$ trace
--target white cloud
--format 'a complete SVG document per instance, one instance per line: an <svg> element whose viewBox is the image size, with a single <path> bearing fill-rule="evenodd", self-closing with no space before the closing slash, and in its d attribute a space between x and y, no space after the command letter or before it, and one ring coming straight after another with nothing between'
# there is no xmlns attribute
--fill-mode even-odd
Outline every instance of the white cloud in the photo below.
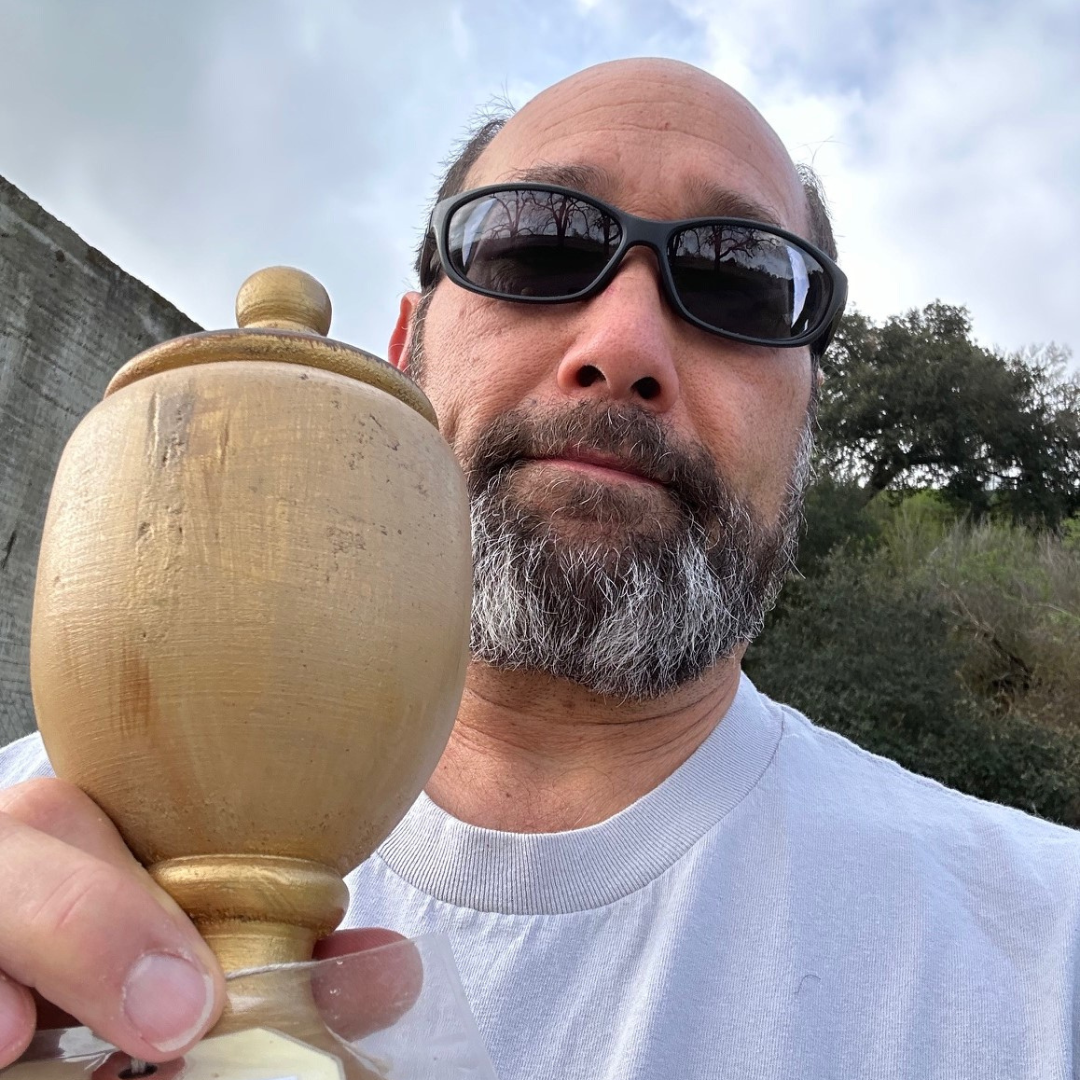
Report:
<svg viewBox="0 0 1080 1080"><path fill-rule="evenodd" d="M382 6L348 0L189 0L183 5L149 5L137 0L99 0L87 6L60 0L0 0L0 171L113 258L209 326L229 323L233 291L251 270L265 263L296 262L325 279L337 303L334 332L378 353L383 348L398 296L411 282L411 251L440 163L477 105L503 93L517 104L572 70L621 55L664 54L706 66L744 91L769 118L798 159L813 161L826 182L856 303L878 318L939 297L970 305L980 335L1009 347L1055 338L1080 350L1072 293L1080 279L1077 181L1080 158L1080 91L1074 72L1080 28L1075 0L845 0L812 7L788 0L546 0L469 0L452 6L433 0Z"/></svg>
<svg viewBox="0 0 1080 1080"><path fill-rule="evenodd" d="M985 342L1011 349L1056 338L1080 354L1073 295L1080 279L1080 226L1076 177L1080 159L1080 84L1075 76L1080 18L1056 0L898 4L841 3L818 8L808 20L805 5L786 0L763 9L747 0L725 3L722 14L712 5L688 1L683 8L707 30L710 70L736 84L770 119L797 159L812 161L825 180L854 302L878 319L937 298L970 307L977 333Z"/></svg>

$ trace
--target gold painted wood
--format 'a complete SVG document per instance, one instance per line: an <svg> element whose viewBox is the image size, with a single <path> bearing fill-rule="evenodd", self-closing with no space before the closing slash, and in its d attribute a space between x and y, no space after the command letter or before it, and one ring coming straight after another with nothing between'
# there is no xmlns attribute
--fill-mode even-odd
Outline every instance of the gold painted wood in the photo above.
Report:
<svg viewBox="0 0 1080 1080"><path fill-rule="evenodd" d="M153 864L151 874L193 920L227 970L309 961L316 941L336 929L348 907L348 890L339 874L318 862L277 856L202 855L170 859Z"/></svg>
<svg viewBox="0 0 1080 1080"><path fill-rule="evenodd" d="M466 666L471 575L467 498L463 476L422 392L385 362L309 331L329 326L329 301L308 276L276 267L245 282L237 307L247 329L193 335L152 348L127 364L73 434L57 472L42 542L32 630L31 676L40 729L56 772L86 790L116 823L129 846L195 921L228 971L310 958L313 942L336 926L348 900L341 877L370 854L406 812L437 763L457 712Z"/></svg>
<svg viewBox="0 0 1080 1080"><path fill-rule="evenodd" d="M290 267L276 266L260 270L250 276L241 286L236 299L236 321L239 328L263 328L292 330L324 336L330 331L332 306L325 288L312 276Z"/></svg>
<svg viewBox="0 0 1080 1080"><path fill-rule="evenodd" d="M418 386L388 363L358 348L323 337L330 327L331 303L322 285L305 273L288 267L273 267L256 272L243 284L237 298L238 329L194 334L166 341L141 352L118 371L106 388L105 397L146 376L173 369L234 360L257 360L309 366L344 375L382 390L402 401L437 426L435 411Z"/></svg>

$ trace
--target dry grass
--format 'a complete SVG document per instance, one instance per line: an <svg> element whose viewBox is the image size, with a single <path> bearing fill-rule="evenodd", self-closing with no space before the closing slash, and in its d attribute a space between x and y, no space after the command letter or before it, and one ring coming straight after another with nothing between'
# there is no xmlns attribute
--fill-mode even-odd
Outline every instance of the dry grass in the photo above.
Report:
<svg viewBox="0 0 1080 1080"><path fill-rule="evenodd" d="M917 506L898 509L886 526L884 537L888 560L901 574L925 574L927 582L952 615L955 631L968 645L958 676L969 692L1003 712L1016 713L1058 730L1080 734L1080 545L1076 528L1060 536L1001 523L951 523Z"/></svg>

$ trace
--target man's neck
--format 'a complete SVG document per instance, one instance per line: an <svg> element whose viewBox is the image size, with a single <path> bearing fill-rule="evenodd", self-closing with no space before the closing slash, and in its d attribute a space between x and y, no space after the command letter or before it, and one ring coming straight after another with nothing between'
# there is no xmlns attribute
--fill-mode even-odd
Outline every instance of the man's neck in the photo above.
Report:
<svg viewBox="0 0 1080 1080"><path fill-rule="evenodd" d="M741 655L716 665L701 679L661 699L628 703L594 695L573 684L534 673L501 672L479 664L470 665L463 700L451 739L426 790L433 801L458 819L482 827L511 832L552 832L584 827L608 819L660 784L693 754L728 710L738 687Z"/></svg>

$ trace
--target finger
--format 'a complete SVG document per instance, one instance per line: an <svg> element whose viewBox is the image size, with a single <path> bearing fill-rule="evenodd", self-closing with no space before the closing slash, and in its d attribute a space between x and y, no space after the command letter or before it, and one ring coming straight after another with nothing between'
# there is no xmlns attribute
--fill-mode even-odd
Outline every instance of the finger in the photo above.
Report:
<svg viewBox="0 0 1080 1080"><path fill-rule="evenodd" d="M413 944L401 935L382 927L337 932L320 942L316 950L316 958L326 961L316 971L311 982L315 1000L326 1025L339 1036L351 1042L396 1023L416 1002L423 984L423 964L419 953Z"/></svg>
<svg viewBox="0 0 1080 1080"><path fill-rule="evenodd" d="M138 868L138 864L108 817L89 796L69 782L53 778L44 778L25 782L0 791L0 813L6 813L28 826L62 841L119 868Z"/></svg>
<svg viewBox="0 0 1080 1080"><path fill-rule="evenodd" d="M95 802L74 784L54 777L28 781L0 791L0 814L5 813L30 827L64 842L134 877L174 919L183 921L187 918L172 898L156 883L128 849L114 824Z"/></svg>
<svg viewBox="0 0 1080 1080"><path fill-rule="evenodd" d="M31 988L133 1056L152 1061L165 1060L185 1051L207 1030L220 1011L224 996L223 977L208 947L183 915L175 916L133 880L131 874L7 816L0 816L0 863L5 869L5 900L0 922L0 968L16 981Z"/></svg>
<svg viewBox="0 0 1080 1080"><path fill-rule="evenodd" d="M18 1059L29 1044L35 1029L35 1011L33 1001L27 989L0 974L0 1069Z"/></svg>
<svg viewBox="0 0 1080 1080"><path fill-rule="evenodd" d="M131 873L175 919L184 919L181 910L135 859L108 816L79 788L67 781L56 778L41 778L0 790L0 813L7 813L23 823L96 857L121 870ZM38 1029L53 1029L77 1026L80 1021L33 990Z"/></svg>

